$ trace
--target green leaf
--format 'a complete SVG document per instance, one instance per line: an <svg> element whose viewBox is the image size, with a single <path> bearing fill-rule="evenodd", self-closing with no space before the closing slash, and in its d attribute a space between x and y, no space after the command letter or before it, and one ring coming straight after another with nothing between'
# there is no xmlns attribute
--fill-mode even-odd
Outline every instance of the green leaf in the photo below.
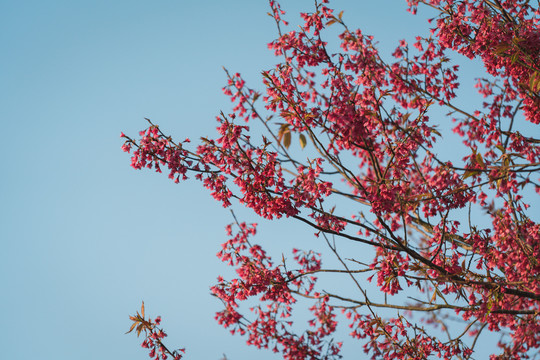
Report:
<svg viewBox="0 0 540 360"><path fill-rule="evenodd" d="M289 138L290 136L289 124L287 123L283 123L279 125L281 126L280 127L278 131L278 142L280 142L281 143L286 133L289 133ZM290 139L289 142L290 144Z"/></svg>
<svg viewBox="0 0 540 360"><path fill-rule="evenodd" d="M411 114L412 113L405 113L404 115L403 113L402 119L403 121L407 121L409 118Z"/></svg>
<svg viewBox="0 0 540 360"><path fill-rule="evenodd" d="M139 338L141 331L142 333L143 328L143 324L139 324L137 327L136 332L137 330L137 335Z"/></svg>
<svg viewBox="0 0 540 360"><path fill-rule="evenodd" d="M136 325L137 327L137 322L134 322L131 326L128 332L126 332L126 334L131 333L135 327Z"/></svg>
<svg viewBox="0 0 540 360"><path fill-rule="evenodd" d="M478 174L480 172L473 170L466 170L464 174L463 173L463 178L462 178L463 180L466 179L471 176Z"/></svg>
<svg viewBox="0 0 540 360"><path fill-rule="evenodd" d="M515 53L511 56L511 63L514 64L519 60L519 55L517 52Z"/></svg>
<svg viewBox="0 0 540 360"><path fill-rule="evenodd" d="M290 145L291 141L291 132L287 130L288 131L284 133L283 140L283 145L288 149Z"/></svg>
<svg viewBox="0 0 540 360"><path fill-rule="evenodd" d="M485 168L485 164L482 157L480 153L477 153L476 155L476 159L477 163L481 165L484 169Z"/></svg>
<svg viewBox="0 0 540 360"><path fill-rule="evenodd" d="M510 44L503 43L495 47L494 51L496 55L500 55L504 54L504 52L508 50L511 46Z"/></svg>
<svg viewBox="0 0 540 360"><path fill-rule="evenodd" d="M529 81L529 88L534 92L540 90L540 72L536 71L530 76Z"/></svg>
<svg viewBox="0 0 540 360"><path fill-rule="evenodd" d="M303 134L300 134L299 139L301 148L304 149L307 143L306 138Z"/></svg>
<svg viewBox="0 0 540 360"><path fill-rule="evenodd" d="M436 301L437 292L433 292L433 294L429 303L432 304Z"/></svg>

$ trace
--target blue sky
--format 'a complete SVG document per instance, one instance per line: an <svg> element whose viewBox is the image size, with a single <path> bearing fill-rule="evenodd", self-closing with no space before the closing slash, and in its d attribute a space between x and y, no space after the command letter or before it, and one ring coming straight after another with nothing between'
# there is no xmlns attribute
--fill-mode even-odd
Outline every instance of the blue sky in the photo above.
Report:
<svg viewBox="0 0 540 360"><path fill-rule="evenodd" d="M276 62L265 45L276 36L266 1L212 1L200 2L176 0L16 1L0 3L0 109L3 137L0 145L4 160L0 185L0 244L1 310L3 322L0 334L4 359L147 359L134 335L124 335L130 324L127 316L136 311L144 299L149 314L162 316L169 335L167 344L186 347L190 359L219 359L224 352L231 359L276 359L275 355L244 346L244 339L231 336L212 319L220 304L210 296L208 288L227 270L215 256L224 237L224 226L232 221L229 210L221 208L196 181L175 185L164 176L147 171L137 172L129 167L129 156L121 151L120 131L133 135L146 126L146 116L177 138L213 136L218 111L231 109L229 101L220 91L226 80L221 66L243 74L251 87L260 87L260 72ZM383 51L390 52L402 37L411 40L417 31L425 31L425 17L413 17L405 11L405 2L335 1L333 6L344 9L346 23L375 35ZM293 246L322 247L311 237L312 232L285 220L278 223L262 223L259 241L277 252L288 252ZM311 10L313 1L284 1L283 6L292 20L300 8ZM239 218L252 222L258 219L235 205ZM348 353L359 354L358 344L352 343Z"/></svg>

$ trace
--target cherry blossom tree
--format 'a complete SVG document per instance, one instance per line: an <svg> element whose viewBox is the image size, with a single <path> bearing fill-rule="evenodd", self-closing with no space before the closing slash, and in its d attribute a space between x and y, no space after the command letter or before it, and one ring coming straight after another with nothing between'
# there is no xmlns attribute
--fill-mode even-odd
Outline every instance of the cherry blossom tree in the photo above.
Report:
<svg viewBox="0 0 540 360"><path fill-rule="evenodd" d="M500 332L498 347L492 346L493 359L526 359L540 349L540 227L534 218L534 204L538 205L540 160L538 129L540 122L540 9L526 0L408 0L409 11L415 13L419 5L435 8L438 15L430 20L431 36L417 37L413 45L401 40L389 60L380 55L372 37L346 26L342 12L333 11L326 0L317 0L311 12L301 13L302 26L292 29L277 1L268 1L277 27L278 38L267 45L281 61L273 69L262 71L262 90L249 87L238 73L225 72L228 79L224 91L234 104L232 111L219 114L216 139L204 138L193 148L188 139L178 142L150 121L138 140L123 134L123 150L131 153L131 165L136 169L148 168L166 172L175 183L194 177L226 208L236 201L269 221L289 217L314 230L314 237L328 246L326 257L332 257L339 267L323 267L322 254L293 248L290 262L284 256L276 261L253 240L258 227L235 220L217 257L237 271L234 279L219 278L211 292L223 302L223 310L215 314L218 323L247 339L247 344L281 353L284 359L339 359L343 341L360 341L371 359L474 358L477 345L487 332ZM455 61L480 60L486 72L477 79L477 90L485 99L475 106L456 97L459 65ZM147 332L142 346L150 348L150 357L180 359L183 351L171 352L161 343L165 335L157 320L145 319L144 309L131 318L138 333ZM322 290L317 279L329 275L343 278L338 283L350 282L346 289ZM313 317L305 325L295 322L295 308L307 306ZM452 145L457 150L438 154L451 130L462 139ZM338 251L340 243L351 243L359 249L353 256ZM339 30L339 38L327 38L329 28ZM452 318L462 321L458 331L448 324ZM248 300L257 304L249 309L241 305ZM336 332L339 324L349 331Z"/></svg>

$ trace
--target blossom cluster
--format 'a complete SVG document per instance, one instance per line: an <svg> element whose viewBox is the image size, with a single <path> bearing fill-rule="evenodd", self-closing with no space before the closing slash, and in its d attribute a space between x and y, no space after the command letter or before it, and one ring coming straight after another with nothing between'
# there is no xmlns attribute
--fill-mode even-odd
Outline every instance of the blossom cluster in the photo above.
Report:
<svg viewBox="0 0 540 360"><path fill-rule="evenodd" d="M411 13L422 3L437 10L429 37L415 37L413 44L400 40L389 61L379 53L374 37L346 26L342 12L336 14L326 0L316 1L314 11L300 14L300 26L288 32L285 12L275 0L269 1L279 36L267 46L281 61L273 68L262 72L263 93L249 88L240 73L229 74L223 91L233 104L231 113L218 116L217 139L203 138L195 149L188 149L188 141L176 143L151 122L138 141L123 134L125 151L132 152L133 168L168 168L173 181L186 180L192 172L224 207L236 201L268 220L290 217L314 229L316 238L325 243L342 268L322 268L321 256L311 251L292 251L298 268L291 271L284 260L276 264L260 245L251 244L249 238L256 234L256 226L238 222L236 234L230 226L227 239L217 257L236 270L236 277L229 280L220 277L211 292L224 303L224 310L215 315L219 324L247 338L247 344L279 352L287 359L338 358L342 343L333 341L339 320L349 324L352 338L364 341L364 350L374 359L470 358L484 329L503 333L494 359L521 359L540 348L540 226L530 209L540 191L540 138L521 129L540 125L540 12L524 0L481 1L477 0L408 0ZM475 87L484 100L471 110L459 101L459 68L453 52L481 61L486 71ZM357 297L335 291L322 291L316 278L322 274L347 277L357 291ZM457 314L465 324L465 331L444 341L428 327L446 323L449 314ZM312 317L303 333L293 321L295 308L308 301ZM337 39L339 51L332 54L323 35L330 25L341 29ZM339 253L336 242L342 240L358 245L359 254L373 254L371 258ZM460 149L439 155L451 130L461 138ZM406 312L386 319L377 314L379 307ZM364 285L373 280L384 300L379 301ZM434 117L442 110L449 114L446 122L435 124ZM256 302L248 316L241 308L242 302ZM343 309L344 319L340 319L335 309ZM399 301L404 294L415 302ZM417 313L422 321L412 321Z"/></svg>
<svg viewBox="0 0 540 360"><path fill-rule="evenodd" d="M328 304L329 298L313 291L317 278L309 275L318 271L321 266L320 257L312 252L302 252L297 249L293 250L295 262L302 267L294 272L286 270L285 264L274 266L271 257L258 245L251 245L248 238L256 233L256 226L240 223L236 234L224 243L218 257L229 265L235 267L238 278L228 281L219 276L217 286L212 287L212 292L225 304L225 309L216 314L216 321L225 327L231 329L231 333L239 333L248 337L247 344L262 348L270 348L275 352L281 352L284 358L290 360L313 359L331 359L337 357L341 344L326 339L335 332L337 324L333 307ZM290 319L293 314L293 307L299 295L310 297L317 301L308 309L313 313L314 318L307 323L312 329L298 336L293 330L293 324ZM239 302L247 300L252 297L257 297L261 304L250 309L256 319L252 320L238 312ZM228 226L228 233L232 236L232 227Z"/></svg>
<svg viewBox="0 0 540 360"><path fill-rule="evenodd" d="M145 307L143 301L140 313L138 311L135 316L130 316L130 320L134 322L127 333L129 333L135 330L138 338L143 331L145 335L145 339L140 346L149 350L149 357L155 360L166 360L170 356L175 360L181 360L186 349L179 349L171 351L164 345L162 341L167 335L162 329L158 327L161 323L161 317L159 316L153 320L150 318L145 318Z"/></svg>

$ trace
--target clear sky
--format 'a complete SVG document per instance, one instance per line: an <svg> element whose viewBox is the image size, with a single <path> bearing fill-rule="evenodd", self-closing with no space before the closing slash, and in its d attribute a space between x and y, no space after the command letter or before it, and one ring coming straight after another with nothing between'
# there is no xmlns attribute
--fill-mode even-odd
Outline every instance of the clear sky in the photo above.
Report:
<svg viewBox="0 0 540 360"><path fill-rule="evenodd" d="M277 359L269 352L246 347L243 338L231 336L212 319L221 304L208 294L218 275L229 273L215 256L225 238L224 226L232 221L231 215L210 197L209 193L195 181L176 185L163 175L130 169L129 156L121 151L120 131L133 135L146 126L146 116L176 138L213 136L218 111L231 109L229 101L220 91L226 80L221 66L243 74L251 87L260 87L260 72L276 62L265 45L276 36L266 1L100 0L0 1L0 116L3 138L0 145L3 162L0 180L0 308L3 323L0 332L3 359L102 359L148 359L134 334L124 335L130 324L128 316L136 311L144 299L149 315L162 315L170 346L186 346L189 359L219 359L224 352L231 359ZM424 16L413 17L405 11L405 1L341 1L334 1L334 7L345 9L344 19L352 27L359 27L376 36L382 49L388 53L402 37L410 39L427 26ZM313 239L312 232L285 220L275 224L262 223L258 240L278 253L289 251L293 246L320 247ZM283 6L292 20L300 8L312 10L312 0L284 1ZM239 218L251 222L259 220L235 205ZM352 341L347 353L359 354L359 345Z"/></svg>

